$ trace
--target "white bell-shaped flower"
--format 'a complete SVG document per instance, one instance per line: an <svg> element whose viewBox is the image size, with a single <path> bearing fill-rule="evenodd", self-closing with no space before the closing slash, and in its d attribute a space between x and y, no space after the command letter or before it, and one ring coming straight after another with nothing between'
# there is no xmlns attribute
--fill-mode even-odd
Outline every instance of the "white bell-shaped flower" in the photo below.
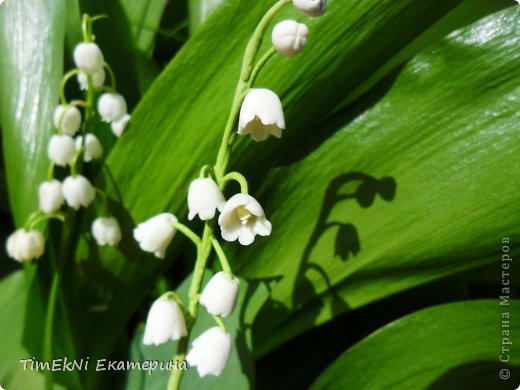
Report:
<svg viewBox="0 0 520 390"><path fill-rule="evenodd" d="M307 42L307 38L309 30L307 26L294 20L285 20L277 23L272 32L272 43L279 54L290 57L298 54L305 49Z"/></svg>
<svg viewBox="0 0 520 390"><path fill-rule="evenodd" d="M206 307L207 311L211 314L223 317L226 317L233 312L236 302L239 290L239 279L234 276L232 280L225 274L227 273L221 271L215 274L206 285L200 297L200 304Z"/></svg>
<svg viewBox="0 0 520 390"><path fill-rule="evenodd" d="M35 259L40 257L43 255L45 247L45 240L43 234L36 230L27 231L23 229L18 229L8 237L6 244L7 253L12 258L20 262Z"/></svg>
<svg viewBox="0 0 520 390"><path fill-rule="evenodd" d="M187 355L186 359L190 366L196 366L200 377L203 377L207 375L220 376L226 367L231 351L231 336L219 327L213 327L203 333L193 341L191 349Z"/></svg>
<svg viewBox="0 0 520 390"><path fill-rule="evenodd" d="M327 0L293 0L293 3L296 8L304 14L313 17L320 16L325 12L327 4Z"/></svg>
<svg viewBox="0 0 520 390"><path fill-rule="evenodd" d="M271 135L281 139L283 129L285 129L285 119L282 104L279 98L273 91L266 89L251 89L245 97L240 110L238 133L241 135L250 134L253 140L258 142L266 140Z"/></svg>
<svg viewBox="0 0 520 390"><path fill-rule="evenodd" d="M62 187L63 194L68 205L72 208L78 210L80 206L87 207L94 201L96 194L94 188L88 179L81 175L67 177L63 182Z"/></svg>
<svg viewBox="0 0 520 390"><path fill-rule="evenodd" d="M104 69L102 69L92 74L92 79L93 87L96 89L101 87L104 85L106 77L106 73ZM86 72L80 71L77 75L76 77L81 90L88 90L88 81Z"/></svg>
<svg viewBox="0 0 520 390"><path fill-rule="evenodd" d="M111 124L111 128L114 135L119 138L122 134L127 125L131 118L130 114L125 114L120 118L116 120L114 120Z"/></svg>
<svg viewBox="0 0 520 390"><path fill-rule="evenodd" d="M70 165L73 161L76 153L76 149L75 144L73 138L68 135L60 135L55 134L51 138L48 145L48 156L50 160L59 166L65 166Z"/></svg>
<svg viewBox="0 0 520 390"><path fill-rule="evenodd" d="M102 157L103 153L103 148L98 138L94 134L88 133L85 137L85 141L83 141L83 136L77 136L75 139L75 144L78 151L84 145L85 149L83 156L84 161L88 162L94 159L98 159Z"/></svg>
<svg viewBox="0 0 520 390"><path fill-rule="evenodd" d="M117 93L105 93L101 95L98 101L98 111L103 121L108 122L112 122L117 120L121 118L127 114L127 105L125 100L123 96Z"/></svg>
<svg viewBox="0 0 520 390"><path fill-rule="evenodd" d="M159 345L170 340L178 340L182 337L187 336L186 322L182 311L178 303L172 298L168 298L163 295L153 303L148 314L143 339L143 344L148 345Z"/></svg>
<svg viewBox="0 0 520 390"><path fill-rule="evenodd" d="M188 196L188 206L189 210L188 219L192 220L197 214L201 220L209 220L214 217L217 209L221 211L225 203L225 199L217 184L210 178L199 178L192 181L189 187Z"/></svg>
<svg viewBox="0 0 520 390"><path fill-rule="evenodd" d="M221 228L221 233L224 240L229 241L234 241L238 240L241 245L249 245L253 243L256 235L269 236L272 229L271 223L266 219L263 208L252 196L245 194L236 194L227 201L219 217L218 222Z"/></svg>
<svg viewBox="0 0 520 390"><path fill-rule="evenodd" d="M60 105L55 108L53 119L55 127L60 128L62 132L68 135L73 135L80 129L81 123L82 118L81 113L78 108L72 105L62 106L64 105Z"/></svg>
<svg viewBox="0 0 520 390"><path fill-rule="evenodd" d="M55 212L62 206L64 202L64 198L62 192L62 185L60 181L55 179L41 183L38 190L39 200L39 208L46 213L50 214Z"/></svg>
<svg viewBox="0 0 520 390"><path fill-rule="evenodd" d="M104 63L104 57L98 45L92 42L82 42L75 47L73 55L76 66L81 70L88 73L93 74L103 69Z"/></svg>
<svg viewBox="0 0 520 390"><path fill-rule="evenodd" d="M167 213L161 213L137 225L137 226L134 230L134 237L138 242L143 251L154 253L155 256L159 258L164 258L166 250L173 238L176 232L173 224L179 221L177 219L173 214Z"/></svg>
<svg viewBox="0 0 520 390"><path fill-rule="evenodd" d="M92 234L98 245L102 246L107 245L116 246L120 241L122 236L120 227L117 220L112 217L100 217L95 219L91 226Z"/></svg>

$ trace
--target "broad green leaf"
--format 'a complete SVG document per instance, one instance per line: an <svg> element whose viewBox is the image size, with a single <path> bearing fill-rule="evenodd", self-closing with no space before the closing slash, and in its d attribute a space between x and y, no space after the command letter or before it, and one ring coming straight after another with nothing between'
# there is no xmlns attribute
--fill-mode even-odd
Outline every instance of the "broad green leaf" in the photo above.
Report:
<svg viewBox="0 0 520 390"><path fill-rule="evenodd" d="M0 118L8 187L11 206L16 225L20 226L26 218L37 206L37 184L45 178L48 165L48 159L46 153L48 139L52 131L52 114L59 97L59 88L63 67L64 25L65 13L63 0L25 0L23 1L8 1L0 6L0 108Z"/></svg>
<svg viewBox="0 0 520 390"><path fill-rule="evenodd" d="M124 238L118 250L107 250L94 261L81 262L91 266L82 268L82 274L91 288L101 291L108 303L108 310L85 322L97 341L88 347L111 351L114 341L114 334L118 333L159 274L170 265L175 253L182 253L183 239L177 238L171 248L167 261L161 261L141 252L132 238L131 227L158 212L172 211L182 218L185 214L185 198L189 181L196 176L201 165L213 162L229 109L243 51L257 22L274 1L251 2L232 0L219 10L183 48L150 89L134 112L131 124L110 155L103 180L112 199L122 201L112 209L124 227ZM260 76L258 85L272 88L280 95L285 106L288 128L282 141L258 144L244 138L237 146L234 162L251 180L253 195L273 165L309 135L316 133L315 127L335 106L329 102L340 101L353 89L442 17L452 10L459 2L445 1L404 1L394 4L371 0L361 2L331 3L327 14L323 18L307 19L313 37L302 56L289 59L276 56ZM303 18L291 6L280 17ZM252 254L269 242L260 239L251 250ZM291 262L292 256L282 262ZM315 98L327 95L327 99Z"/></svg>
<svg viewBox="0 0 520 390"><path fill-rule="evenodd" d="M511 8L454 33L435 46L419 54L402 70L381 99L371 107L358 106L362 114L354 118L349 115L337 117L317 128L320 132L286 159L286 165L270 173L262 188L265 209L274 227L270 239L252 251L242 250L234 257L239 274L246 277L277 277L281 280L273 287L270 304L261 313L256 324L255 341L260 355L299 333L349 310L398 292L450 275L492 264L500 254L502 237L509 237L512 251L518 252L520 207L517 192L520 184L518 175L512 174L520 169L519 144L513 141L520 117L520 75L514 71L520 64L519 8ZM373 104L373 97L369 96L365 104Z"/></svg>
<svg viewBox="0 0 520 390"><path fill-rule="evenodd" d="M137 48L145 54L149 55L153 49L156 34L160 26L161 19L168 0L151 0L147 1L135 0L122 0L121 3L124 9L132 27L132 31Z"/></svg>
<svg viewBox="0 0 520 390"><path fill-rule="evenodd" d="M181 385L181 389L246 389L254 387L254 368L251 356L252 345L251 334L251 327L255 317L268 296L267 286L261 282L248 282L241 279L239 295L234 313L223 320L226 326L227 331L231 334L233 342L232 352L226 369L222 375L218 377L208 376L203 378L199 377L196 368L189 368L185 373ZM146 346L142 345L143 330L139 329L133 338L131 360L136 361L155 360L161 362L171 361L176 353L177 342L171 341L159 346ZM151 375L144 371L130 371L126 388L130 390L158 390L166 388L170 373L169 371L154 370ZM199 317L191 333L190 343L204 331L212 327L217 326L211 315L206 312L205 307L200 307ZM188 277L176 291L187 303L188 290L192 277ZM205 284L210 278L210 273L205 274Z"/></svg>
<svg viewBox="0 0 520 390"><path fill-rule="evenodd" d="M192 34L197 31L200 27L208 18L223 2L223 0L189 0L190 31Z"/></svg>
<svg viewBox="0 0 520 390"><path fill-rule="evenodd" d="M372 334L348 350L321 374L310 389L315 390L336 388L353 389L370 389L374 390L396 388L407 390L427 389L431 390L472 389L514 389L520 382L520 354L516 353L517 346L504 345L520 332L520 323L514 320L514 313L518 313L520 302L511 300L509 306L498 306L496 301L468 301L443 305L423 310L393 322ZM500 379L500 370L509 370L511 376L507 380ZM510 348L510 352L501 352L501 346ZM509 361L501 363L500 358ZM508 325L502 328L503 321Z"/></svg>

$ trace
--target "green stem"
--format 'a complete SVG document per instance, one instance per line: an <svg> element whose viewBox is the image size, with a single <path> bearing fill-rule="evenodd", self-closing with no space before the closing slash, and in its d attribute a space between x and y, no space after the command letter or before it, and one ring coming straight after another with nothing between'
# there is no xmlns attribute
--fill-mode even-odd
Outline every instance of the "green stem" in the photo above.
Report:
<svg viewBox="0 0 520 390"><path fill-rule="evenodd" d="M241 189L241 193L246 194L248 194L248 184L246 179L243 175L238 172L231 172L227 174L222 178L222 189L224 188L229 181L235 181L239 184Z"/></svg>
<svg viewBox="0 0 520 390"><path fill-rule="evenodd" d="M254 84L258 75L263 68L271 57L276 53L276 49L274 47L270 47L268 50L261 58L257 63L253 69L251 73L251 75L248 82L248 88L251 88Z"/></svg>
<svg viewBox="0 0 520 390"><path fill-rule="evenodd" d="M68 104L66 99L65 90L67 82L73 77L77 75L81 71L78 69L73 69L65 74L61 82L60 90L61 104L64 106Z"/></svg>
<svg viewBox="0 0 520 390"><path fill-rule="evenodd" d="M218 240L214 237L211 237L211 242L223 269L223 270L230 280L233 280L233 274L230 266L224 251L223 250Z"/></svg>
<svg viewBox="0 0 520 390"><path fill-rule="evenodd" d="M225 332L226 332L226 328L225 325L220 316L218 316L214 315L213 317L218 326Z"/></svg>
<svg viewBox="0 0 520 390"><path fill-rule="evenodd" d="M176 222L171 225L174 227L182 233L194 243L197 248L201 247L201 241L200 237L184 224L177 222Z"/></svg>
<svg viewBox="0 0 520 390"><path fill-rule="evenodd" d="M70 168L71 176L75 177L77 174L77 165L80 158L85 151L85 147L81 147L75 154L75 155L71 164L71 170ZM84 138L83 141L84 143Z"/></svg>
<svg viewBox="0 0 520 390"><path fill-rule="evenodd" d="M60 274L55 268L52 282L47 309L44 333L44 345L43 347L44 361L51 361L53 357L53 352L52 348L53 344L53 326L59 288L60 278ZM50 390L53 388L53 374L52 370L47 370L45 378L45 389Z"/></svg>
<svg viewBox="0 0 520 390"><path fill-rule="evenodd" d="M65 220L65 216L59 213L54 213L52 214L44 214L38 217L33 219L28 225L26 229L27 230L31 230L37 225L45 220L54 219L60 220L62 222L66 221Z"/></svg>
<svg viewBox="0 0 520 390"><path fill-rule="evenodd" d="M178 390L180 387L180 382L181 382L184 370L180 369L176 369L174 368L169 378L167 389L170 390ZM177 352L174 358L175 361L182 361L185 359L187 350L188 342L188 337L184 337L179 340Z"/></svg>
<svg viewBox="0 0 520 390"><path fill-rule="evenodd" d="M111 82L111 88L115 91L117 90L116 85L116 81L115 74L113 70L110 65L106 62L104 62L104 66L107 70L109 74Z"/></svg>
<svg viewBox="0 0 520 390"><path fill-rule="evenodd" d="M50 181L54 178L54 170L55 166L54 162L52 162L49 164L49 168L47 174L47 180Z"/></svg>

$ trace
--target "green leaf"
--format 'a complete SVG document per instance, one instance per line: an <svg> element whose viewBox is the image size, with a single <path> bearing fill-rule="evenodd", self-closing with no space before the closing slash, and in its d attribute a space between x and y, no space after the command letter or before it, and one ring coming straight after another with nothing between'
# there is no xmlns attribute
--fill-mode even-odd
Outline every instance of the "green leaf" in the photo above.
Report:
<svg viewBox="0 0 520 390"><path fill-rule="evenodd" d="M199 377L196 368L190 368L185 372L181 385L181 389L245 389L253 387L254 379L254 367L251 357L252 344L251 335L251 326L260 308L267 298L268 290L265 283L240 280L240 291L235 310L230 316L223 319L227 331L231 334L233 346L228 364L223 374L218 377L208 376L203 378ZM146 346L142 345L143 329L139 329L133 339L130 358L134 361L156 360L163 362L171 361L176 353L177 342L171 341L159 346ZM131 371L128 380L126 388L130 390L147 389L165 389L171 372L167 371L154 370L151 375L144 371ZM201 306L198 319L191 333L190 344L197 337L206 330L217 325L211 315L206 312L205 308ZM191 275L179 287L176 292L187 302L188 291L191 280ZM206 272L204 284L210 279L211 275Z"/></svg>
<svg viewBox="0 0 520 390"><path fill-rule="evenodd" d="M190 30L191 34L195 33L200 27L217 8L222 4L224 0L189 0Z"/></svg>
<svg viewBox="0 0 520 390"><path fill-rule="evenodd" d="M381 100L371 95L358 105L361 115L341 114L319 127L319 132L286 159L286 165L270 173L262 188L265 209L274 227L270 239L252 251L241 251L234 257L239 274L246 277L280 277L279 283L273 287L270 304L263 310L255 326L255 341L260 355L291 337L347 311L398 292L450 275L485 266L495 261L501 249L501 237L510 237L512 251L518 252L520 206L517 200L518 178L512 178L509 172L520 169L519 144L512 142L517 127L520 102L520 75L514 71L520 64L518 18L520 10L515 7L491 16L468 28L459 31L414 58L387 87ZM338 238L344 247L337 253ZM349 226L349 237L344 236L345 226Z"/></svg>
<svg viewBox="0 0 520 390"><path fill-rule="evenodd" d="M497 306L497 301L470 301L443 305L423 310L398 320L377 331L349 349L321 374L311 388L313 390L336 388L353 389L384 389L397 388L401 390L414 389L444 390L467 389L513 389L520 382L520 354L515 354L516 347L504 345L520 332L520 323L511 318L520 307L520 301L510 301L511 306ZM507 381L499 378L500 370L509 370L511 376ZM509 352L501 353L501 346L512 348ZM500 362L500 355L504 361L509 357L509 362ZM502 327L503 322L507 323L507 327Z"/></svg>
<svg viewBox="0 0 520 390"><path fill-rule="evenodd" d="M65 12L63 0L28 0L23 2L17 1L9 1L0 6L0 70L0 118L9 194L14 218L17 226L22 225L27 217L37 206L37 184L45 179L48 165L47 151L47 141L52 131L52 115L58 101L59 87L63 69L64 24Z"/></svg>

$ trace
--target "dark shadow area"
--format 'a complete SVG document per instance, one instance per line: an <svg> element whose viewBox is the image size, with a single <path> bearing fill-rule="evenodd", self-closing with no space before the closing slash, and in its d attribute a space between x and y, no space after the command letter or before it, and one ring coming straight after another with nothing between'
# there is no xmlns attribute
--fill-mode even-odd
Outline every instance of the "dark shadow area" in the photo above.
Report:
<svg viewBox="0 0 520 390"><path fill-rule="evenodd" d="M462 365L454 368L444 374L438 378L425 389L427 390L515 390L520 384L520 366L516 366L502 362L498 361L480 361ZM502 379L501 374L505 377L509 375L508 379Z"/></svg>

